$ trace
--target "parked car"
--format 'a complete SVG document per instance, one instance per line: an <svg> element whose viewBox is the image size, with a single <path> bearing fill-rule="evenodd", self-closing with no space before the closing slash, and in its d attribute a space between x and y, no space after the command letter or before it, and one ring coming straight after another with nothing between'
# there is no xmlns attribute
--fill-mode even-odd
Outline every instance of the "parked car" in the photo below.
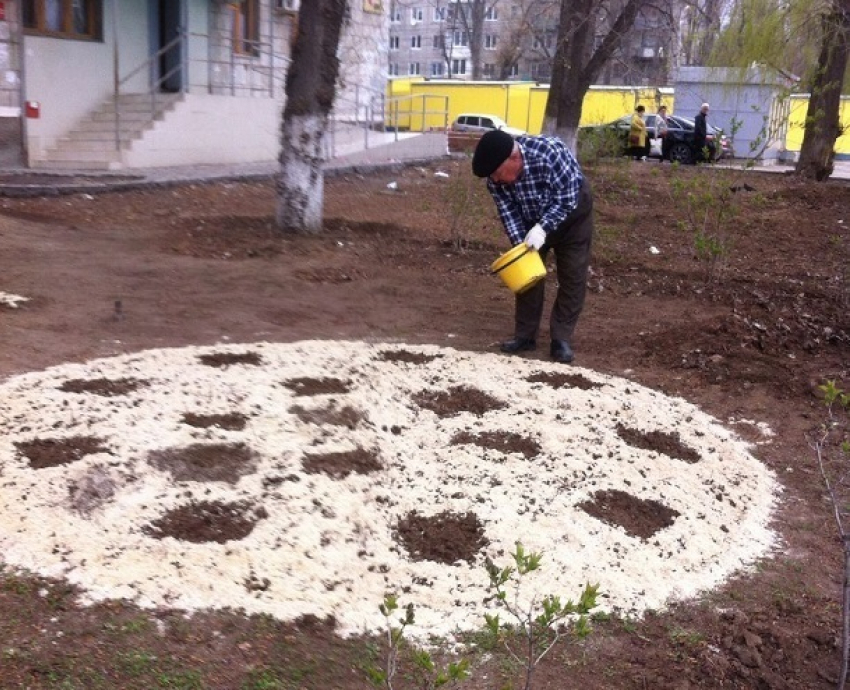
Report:
<svg viewBox="0 0 850 690"><path fill-rule="evenodd" d="M508 126L506 122L498 116L490 114L474 113L465 113L459 115L452 123L450 127L450 131L461 132L475 132L483 134L486 131L494 129L500 129L514 136L518 136L527 133L523 130Z"/></svg>
<svg viewBox="0 0 850 690"><path fill-rule="evenodd" d="M695 123L693 119L680 116L668 116L668 135L673 141L669 155L670 161L685 164L693 163L695 156L693 145ZM618 154L625 154L628 148L628 135L633 115L627 114L614 121L601 125L594 125L579 127L579 143L592 141L603 142L607 139L612 139ZM731 144L722 130L707 123L706 145L710 149L712 161L734 156ZM644 116L650 138L650 157L661 158L661 139L655 136L657 115L650 114Z"/></svg>

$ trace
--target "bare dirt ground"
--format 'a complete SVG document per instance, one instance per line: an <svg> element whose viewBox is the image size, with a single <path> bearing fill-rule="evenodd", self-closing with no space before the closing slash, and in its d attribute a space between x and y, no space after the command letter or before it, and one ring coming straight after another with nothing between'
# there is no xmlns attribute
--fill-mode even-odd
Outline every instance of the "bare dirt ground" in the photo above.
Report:
<svg viewBox="0 0 850 690"><path fill-rule="evenodd" d="M595 190L597 231L587 305L573 343L579 364L682 397L723 421L733 418L766 423L776 434L752 452L777 474L784 490L774 521L783 541L773 556L704 597L634 620L599 617L589 639L560 645L536 670L533 688L646 689L738 688L807 689L835 687L840 658L842 555L833 516L809 440L827 414L817 386L828 379L850 389L850 187L838 181L815 185L778 175L619 161L585 166ZM0 291L30 298L16 307L0 305L0 378L91 358L161 347L243 342L348 339L448 346L471 351L496 351L500 340L511 334L512 297L487 268L507 246L479 182L470 179L467 161L445 161L429 167L327 179L324 233L314 237L280 237L273 229L274 195L271 182L199 184L156 190L0 200ZM71 586L3 568L0 572L0 688L107 688L318 689L370 687L363 668L383 658L382 639L338 639L331 621L306 617L293 624L232 612L194 613L142 610L120 600L81 608ZM487 690L522 686L522 670L497 647L467 651L473 674L463 687ZM526 357L546 358L546 346Z"/></svg>

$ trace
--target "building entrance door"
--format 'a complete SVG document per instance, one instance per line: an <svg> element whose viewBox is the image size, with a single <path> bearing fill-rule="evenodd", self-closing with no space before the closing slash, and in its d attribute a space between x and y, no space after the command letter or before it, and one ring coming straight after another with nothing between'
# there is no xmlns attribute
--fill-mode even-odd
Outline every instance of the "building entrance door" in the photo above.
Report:
<svg viewBox="0 0 850 690"><path fill-rule="evenodd" d="M183 33L183 6L184 0L152 0L155 4L155 20L153 24L156 36L156 51L166 48L160 57L158 68L159 72L158 77L161 90L169 92L179 92L183 88L184 76L184 47L181 42L177 40Z"/></svg>

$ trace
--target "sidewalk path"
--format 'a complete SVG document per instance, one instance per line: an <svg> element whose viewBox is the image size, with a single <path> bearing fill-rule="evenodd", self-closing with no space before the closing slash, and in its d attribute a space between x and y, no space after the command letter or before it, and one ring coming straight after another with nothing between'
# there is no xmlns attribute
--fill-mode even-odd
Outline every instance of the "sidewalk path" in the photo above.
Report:
<svg viewBox="0 0 850 690"><path fill-rule="evenodd" d="M154 187L193 182L214 181L233 181L272 178L277 171L278 162L182 166L125 170L116 172L81 171L49 171L20 168L0 170L0 196L36 196L111 191ZM448 157L445 132L430 132L424 134L386 133L370 133L371 148L358 150L356 143L339 149L348 151L324 163L326 175L355 171L366 172L382 168L390 168Z"/></svg>
<svg viewBox="0 0 850 690"><path fill-rule="evenodd" d="M278 164L274 161L261 163L183 166L159 168L135 169L116 172L74 171L43 171L21 168L0 170L0 196L37 196L79 193L88 193L164 186L194 182L269 179L277 172ZM400 166L429 162L449 157L445 131L418 134L369 132L368 140L352 139L335 147L340 154L324 163L326 175L343 174L349 172L370 172L381 169L395 169ZM793 165L777 165L746 168L755 172L785 174L793 172ZM850 161L837 161L831 179L850 180ZM722 164L728 167L744 167L744 160L737 160ZM368 143L370 148L362 148Z"/></svg>

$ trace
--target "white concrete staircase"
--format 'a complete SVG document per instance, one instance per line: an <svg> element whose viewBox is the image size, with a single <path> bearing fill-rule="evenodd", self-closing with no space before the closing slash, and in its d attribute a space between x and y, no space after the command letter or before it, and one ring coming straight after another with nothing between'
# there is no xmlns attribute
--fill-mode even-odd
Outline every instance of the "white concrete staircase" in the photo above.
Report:
<svg viewBox="0 0 850 690"><path fill-rule="evenodd" d="M55 146L47 150L42 160L32 161L32 167L42 169L65 170L114 170L123 168L122 154L147 131L152 128L167 115L184 96L180 94L156 94L156 100L152 105L151 94L122 94L118 100L118 138L121 146L116 146L116 102L110 99L75 125L66 135L57 141Z"/></svg>

